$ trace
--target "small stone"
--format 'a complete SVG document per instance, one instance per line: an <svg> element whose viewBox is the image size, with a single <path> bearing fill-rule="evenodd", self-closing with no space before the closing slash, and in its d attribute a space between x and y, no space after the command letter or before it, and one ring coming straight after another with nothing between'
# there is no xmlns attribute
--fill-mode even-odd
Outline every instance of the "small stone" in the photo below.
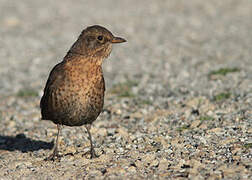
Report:
<svg viewBox="0 0 252 180"><path fill-rule="evenodd" d="M134 112L136 113L133 113L130 115L132 119L133 118L134 120L134 118L139 119L143 117L142 113L138 112Z"/></svg>
<svg viewBox="0 0 252 180"><path fill-rule="evenodd" d="M97 177L101 177L102 176L102 172L97 170L93 170L88 173L88 177L91 177L89 178L94 177L94 178Z"/></svg>
<svg viewBox="0 0 252 180"><path fill-rule="evenodd" d="M124 149L120 147L121 148L117 148L116 151L117 154L123 154L124 150Z"/></svg>
<svg viewBox="0 0 252 180"><path fill-rule="evenodd" d="M203 123L199 126L199 128L204 130L207 129L208 129L208 128L207 124Z"/></svg>
<svg viewBox="0 0 252 180"><path fill-rule="evenodd" d="M99 156L100 157L96 159L100 161L98 162L108 162L109 160L109 158L110 160L113 155L106 154L102 154Z"/></svg>
<svg viewBox="0 0 252 180"><path fill-rule="evenodd" d="M135 173L136 171L136 167L132 166L130 166L127 170L130 172Z"/></svg>
<svg viewBox="0 0 252 180"><path fill-rule="evenodd" d="M206 144L207 144L207 140L203 137L201 137L199 138L201 143Z"/></svg>
<svg viewBox="0 0 252 180"><path fill-rule="evenodd" d="M199 169L200 168L204 168L204 165L198 161L196 160L189 160L191 161L187 163L191 166L189 167L193 167L190 169L190 174L198 175Z"/></svg>
<svg viewBox="0 0 252 180"><path fill-rule="evenodd" d="M142 168L143 166L143 162L139 160L138 159L135 163L135 164L137 167L138 168Z"/></svg>
<svg viewBox="0 0 252 180"><path fill-rule="evenodd" d="M153 154L146 154L148 155L144 155L142 158L142 160L146 166L147 164L150 165L155 159L155 155Z"/></svg>
<svg viewBox="0 0 252 180"><path fill-rule="evenodd" d="M132 145L130 144L128 144L124 147L127 149L132 149Z"/></svg>
<svg viewBox="0 0 252 180"><path fill-rule="evenodd" d="M117 109L115 112L116 115L121 115L122 113L121 109Z"/></svg>
<svg viewBox="0 0 252 180"><path fill-rule="evenodd" d="M16 122L14 121L9 121L8 126L10 128L14 128L16 126Z"/></svg>
<svg viewBox="0 0 252 180"><path fill-rule="evenodd" d="M107 130L107 135L110 136L114 136L115 134L115 128L110 128L108 129Z"/></svg>
<svg viewBox="0 0 252 180"><path fill-rule="evenodd" d="M220 144L224 144L225 146L225 144L229 144L237 141L235 140L237 139L231 138L227 138L229 139L222 140L220 143Z"/></svg>
<svg viewBox="0 0 252 180"><path fill-rule="evenodd" d="M64 156L63 154L62 156L59 160L60 162L65 163L71 163L74 159L75 157L72 155L68 153L64 152Z"/></svg>
<svg viewBox="0 0 252 180"><path fill-rule="evenodd" d="M187 105L188 106L192 108L196 109L199 103L200 99L198 98L194 98L190 100L186 103Z"/></svg>
<svg viewBox="0 0 252 180"><path fill-rule="evenodd" d="M157 167L159 163L159 161L157 160L155 160L151 162L150 167Z"/></svg>
<svg viewBox="0 0 252 180"><path fill-rule="evenodd" d="M236 149L235 147L232 151L231 150L232 154L236 155L234 154L238 154L237 153L242 151L242 148L238 147Z"/></svg>
<svg viewBox="0 0 252 180"><path fill-rule="evenodd" d="M201 121L200 120L196 120L192 122L191 127L191 128L195 128L199 126L201 123Z"/></svg>
<svg viewBox="0 0 252 180"><path fill-rule="evenodd" d="M67 154L75 154L76 152L76 150L74 146L67 146L65 152Z"/></svg>
<svg viewBox="0 0 252 180"><path fill-rule="evenodd" d="M242 160L241 159L241 157L239 156L232 156L233 160L238 161Z"/></svg>
<svg viewBox="0 0 252 180"><path fill-rule="evenodd" d="M209 133L213 132L214 133L218 134L224 130L221 128L216 128L208 130Z"/></svg>
<svg viewBox="0 0 252 180"><path fill-rule="evenodd" d="M133 159L138 159L139 157L139 151L131 150L128 155Z"/></svg>
<svg viewBox="0 0 252 180"><path fill-rule="evenodd" d="M182 138L175 138L171 141L171 145L176 147L179 148L183 148L184 146L183 142L182 144L183 140Z"/></svg>
<svg viewBox="0 0 252 180"><path fill-rule="evenodd" d="M113 154L114 153L114 149L110 148L105 148L103 149L106 154Z"/></svg>
<svg viewBox="0 0 252 180"><path fill-rule="evenodd" d="M252 128L250 128L246 131L249 133L252 133Z"/></svg>
<svg viewBox="0 0 252 180"><path fill-rule="evenodd" d="M99 128L99 130L97 132L98 135L103 137L107 136L107 130L104 128Z"/></svg>
<svg viewBox="0 0 252 180"><path fill-rule="evenodd" d="M121 127L117 129L117 131L122 137L127 138L129 137L129 135L126 129Z"/></svg>
<svg viewBox="0 0 252 180"><path fill-rule="evenodd" d="M168 160L164 159L161 159L159 163L158 169L160 170L158 171L163 171L167 170L169 164Z"/></svg>
<svg viewBox="0 0 252 180"><path fill-rule="evenodd" d="M123 168L119 167L112 167L107 169L109 175L111 173L115 173L118 174L116 173L123 174L125 173L125 170Z"/></svg>
<svg viewBox="0 0 252 180"><path fill-rule="evenodd" d="M187 109L184 113L185 118L188 119L191 115L191 109Z"/></svg>
<svg viewBox="0 0 252 180"><path fill-rule="evenodd" d="M160 137L156 137L154 138L155 142L160 143L164 146L162 147L169 148L170 147L170 143L169 145L166 139L165 138L167 137L158 136Z"/></svg>

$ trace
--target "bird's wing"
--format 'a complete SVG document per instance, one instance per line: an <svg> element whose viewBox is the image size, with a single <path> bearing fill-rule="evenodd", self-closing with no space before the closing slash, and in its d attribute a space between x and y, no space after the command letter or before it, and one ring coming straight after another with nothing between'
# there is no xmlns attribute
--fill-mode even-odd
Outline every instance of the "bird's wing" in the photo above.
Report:
<svg viewBox="0 0 252 180"><path fill-rule="evenodd" d="M60 83L62 82L62 79L64 79L64 68L62 68L63 64L62 62L58 64L54 66L54 67L50 73L44 89L44 93L41 99L40 103L40 107L42 110L42 117L43 115L43 109L46 109L46 107L48 103L49 98L53 90L55 90L56 87L60 87L59 84Z"/></svg>
<svg viewBox="0 0 252 180"><path fill-rule="evenodd" d="M105 85L105 81L103 76L102 75L102 80L103 84L102 82L103 86L103 90L106 91Z"/></svg>

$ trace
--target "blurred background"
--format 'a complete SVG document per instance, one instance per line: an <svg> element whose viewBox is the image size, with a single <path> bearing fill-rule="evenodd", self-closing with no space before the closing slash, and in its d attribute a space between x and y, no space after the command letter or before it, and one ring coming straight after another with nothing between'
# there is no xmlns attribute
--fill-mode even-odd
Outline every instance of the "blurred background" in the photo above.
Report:
<svg viewBox="0 0 252 180"><path fill-rule="evenodd" d="M100 151L108 152L107 148L114 149L116 153L120 147L125 148L123 141L117 141L112 138L122 131L134 139L128 143L133 145L130 149L139 153L136 157L132 155L130 160L135 162L137 158L150 153L154 154L149 162L159 161L152 166L143 165L143 169L136 163L133 167L144 177L155 177L154 174L161 174L166 171L169 164L173 171L167 171L173 175L183 170L181 162L187 160L179 152L184 152L185 144L192 146L190 152L196 152L199 144L203 144L213 151L219 161L208 165L213 159L204 162L207 170L201 172L202 177L207 177L207 173L218 175L210 168L223 166L234 154L225 150L235 148L235 143L240 142L238 153L241 158L233 161L245 163L251 159L251 153L252 82L252 0L214 0L210 1L192 0L138 0L115 0L98 1L78 0L71 1L67 0L24 0L20 1L6 0L0 0L0 120L2 125L0 129L0 150L17 150L15 156L22 156L21 160L32 158L41 158L50 152L51 144L42 144L50 141L56 132L55 126L50 122L40 122L39 101L49 73L53 66L62 60L68 50L84 28L91 25L98 24L107 28L115 35L127 38L127 43L114 46L111 56L104 62L103 67L106 85L105 111L94 124L93 130L96 134L94 138ZM73 129L65 128L63 132L65 146L79 144L77 152L88 142L85 132L81 134L77 128ZM147 151L144 142L161 143L158 154L151 150ZM250 177L243 174L251 175L251 164L248 169L244 168L239 173L232 171L238 177ZM18 143L16 136L26 138L22 142L32 142L36 148ZM1 170L4 175L9 169L16 169L15 165ZM226 139L231 139L225 147L212 144L223 144ZM48 176L53 177L60 174L50 171ZM175 137L183 138L175 142L171 143ZM32 151L35 155L19 153ZM131 171L127 169L130 165L124 167L126 174ZM235 165L231 163L229 169L236 169ZM11 179L19 176L16 174L10 174ZM108 167L109 163L105 162L104 168ZM181 147L176 147L178 143L182 143ZM195 167L188 162L190 168ZM205 155L206 160L211 155ZM26 177L31 172L27 170ZM110 147L110 143L117 146ZM41 168L36 166L35 171ZM146 138L143 141L137 139ZM157 141L156 137L162 138ZM221 148L216 151L215 147ZM24 164L23 169L28 166ZM230 153L230 156L223 155ZM211 158L215 157L212 153Z"/></svg>
<svg viewBox="0 0 252 180"><path fill-rule="evenodd" d="M171 0L146 1L143 5L143 1L101 1L97 2L85 1L33 1L26 0L17 2L1 0L0 23L1 23L0 64L1 83L0 84L0 93L16 93L21 89L27 87L38 90L43 88L50 69L63 58L70 47L82 30L88 26L95 24L103 25L115 34L126 38L128 43L114 47L114 51L104 66L105 75L108 87L127 79L134 79L140 82L147 94L153 92L157 93L168 88L184 87L199 93L209 94L209 87L213 90L223 88L213 82L206 82L208 73L221 67L238 68L244 71L251 71L251 9L251 1L213 1L205 3L196 0L192 2ZM237 85L239 79L233 79L225 82L225 88L231 88ZM241 76L251 76L251 73L240 73Z"/></svg>

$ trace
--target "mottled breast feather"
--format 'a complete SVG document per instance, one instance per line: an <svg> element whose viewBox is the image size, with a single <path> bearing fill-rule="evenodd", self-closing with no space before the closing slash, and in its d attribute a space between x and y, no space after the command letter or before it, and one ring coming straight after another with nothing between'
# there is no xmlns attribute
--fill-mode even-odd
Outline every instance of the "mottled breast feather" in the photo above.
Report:
<svg viewBox="0 0 252 180"><path fill-rule="evenodd" d="M41 100L40 105L42 113L42 119L52 120L55 124L62 124L70 126L78 126L91 123L96 119L102 110L104 101L104 97L105 85L101 65L94 60L96 59L84 59L79 56L71 56L71 59L67 58L66 60L59 64L55 66L50 74L48 81L44 90L44 94Z"/></svg>

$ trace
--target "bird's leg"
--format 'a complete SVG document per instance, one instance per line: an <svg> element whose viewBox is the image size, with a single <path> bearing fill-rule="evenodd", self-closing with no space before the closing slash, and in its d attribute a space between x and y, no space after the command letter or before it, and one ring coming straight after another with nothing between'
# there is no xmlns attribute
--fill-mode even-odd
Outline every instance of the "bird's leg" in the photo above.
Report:
<svg viewBox="0 0 252 180"><path fill-rule="evenodd" d="M86 127L88 134L90 142L90 150L91 158L93 158L98 157L95 152L93 145L92 138L90 131L91 127L91 124L88 124L84 127Z"/></svg>
<svg viewBox="0 0 252 180"><path fill-rule="evenodd" d="M58 150L58 143L59 135L61 128L61 127L58 123L57 126L57 131L58 129L56 141L53 152L46 160L55 160L56 157L59 157Z"/></svg>

